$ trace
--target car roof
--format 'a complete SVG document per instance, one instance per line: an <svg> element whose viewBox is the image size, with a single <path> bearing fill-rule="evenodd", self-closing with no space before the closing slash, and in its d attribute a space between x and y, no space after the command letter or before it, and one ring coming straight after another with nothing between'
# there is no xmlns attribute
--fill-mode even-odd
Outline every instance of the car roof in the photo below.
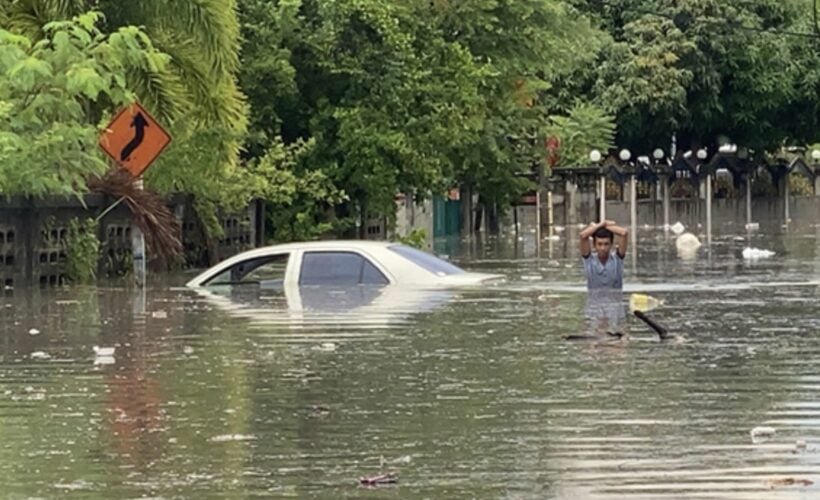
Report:
<svg viewBox="0 0 820 500"><path fill-rule="evenodd" d="M324 240L320 241L314 241L287 243L259 247L242 253L247 255L256 254L267 254L271 252L285 251L304 250L338 249L341 248L366 250L367 249L382 248L401 244L396 242L380 241L344 240Z"/></svg>

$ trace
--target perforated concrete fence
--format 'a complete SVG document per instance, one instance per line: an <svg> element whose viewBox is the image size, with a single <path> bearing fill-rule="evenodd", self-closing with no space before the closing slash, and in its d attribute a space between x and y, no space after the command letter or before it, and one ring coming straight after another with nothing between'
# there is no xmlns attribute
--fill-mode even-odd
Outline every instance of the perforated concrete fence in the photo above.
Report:
<svg viewBox="0 0 820 500"><path fill-rule="evenodd" d="M71 221L77 219L95 218L116 200L100 195L89 195L84 198L83 203L76 199L44 199L36 200L17 198L0 201L0 285L9 288L30 284L49 286L61 285L67 281L66 267L70 252L68 241ZM261 203L254 202L246 210L232 214L220 213L219 218L225 235L209 243L188 197L178 196L169 201L169 206L177 218L184 250L184 266L195 267L207 266L236 253L260 245L264 237ZM97 236L101 244L97 271L99 276L123 275L129 272L131 265L133 227L130 211L122 204L106 213L99 224Z"/></svg>

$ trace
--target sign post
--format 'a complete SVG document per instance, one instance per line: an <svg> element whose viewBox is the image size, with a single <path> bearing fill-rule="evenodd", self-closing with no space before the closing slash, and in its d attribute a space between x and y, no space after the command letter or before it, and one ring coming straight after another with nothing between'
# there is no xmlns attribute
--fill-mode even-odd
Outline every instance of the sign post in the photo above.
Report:
<svg viewBox="0 0 820 500"><path fill-rule="evenodd" d="M143 188L142 174L171 142L171 137L153 117L137 102L123 108L111 121L101 135L99 143L102 150L116 163L137 179L136 185L139 190ZM141 288L145 286L146 272L146 256L144 234L136 225L132 231L132 252L135 282Z"/></svg>

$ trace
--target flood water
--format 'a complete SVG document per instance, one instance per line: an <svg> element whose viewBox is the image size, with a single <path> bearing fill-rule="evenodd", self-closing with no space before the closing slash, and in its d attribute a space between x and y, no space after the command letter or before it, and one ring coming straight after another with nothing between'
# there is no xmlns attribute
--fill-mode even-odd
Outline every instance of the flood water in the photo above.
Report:
<svg viewBox="0 0 820 500"><path fill-rule="evenodd" d="M288 298L266 290L207 297L181 287L190 274L155 280L144 294L114 282L94 287L6 290L0 312L0 498L570 498L593 499L680 498L820 498L820 226L770 236L724 232L692 260L683 260L661 230L642 230L639 251L627 258L625 305L630 292L645 292L665 302L649 315L688 341L662 344L641 321L626 319L631 341L617 343L567 342L564 336L587 332L586 297L574 235L566 234L536 255L531 235L436 245L464 268L504 273L510 279L499 286L446 293L414 292L352 296L335 291L299 298L303 304L325 305L301 314L288 309ZM397 471L399 483L369 489L358 484L359 476ZM750 263L740 256L748 244L778 252L773 258ZM776 430L768 441L752 440L751 429L762 426ZM112 357L95 357L94 345L117 348Z"/></svg>

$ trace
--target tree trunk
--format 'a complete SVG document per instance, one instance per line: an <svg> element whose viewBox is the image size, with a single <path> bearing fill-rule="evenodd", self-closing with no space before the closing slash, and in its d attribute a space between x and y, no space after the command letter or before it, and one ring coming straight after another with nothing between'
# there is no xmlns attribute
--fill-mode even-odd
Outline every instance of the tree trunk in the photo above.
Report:
<svg viewBox="0 0 820 500"><path fill-rule="evenodd" d="M497 203L493 202L489 207L488 218L488 231L492 234L498 234L500 229L499 220L498 207Z"/></svg>
<svg viewBox="0 0 820 500"><path fill-rule="evenodd" d="M476 209L473 230L476 233L480 233L481 231L482 220L484 212L484 205L480 195Z"/></svg>

